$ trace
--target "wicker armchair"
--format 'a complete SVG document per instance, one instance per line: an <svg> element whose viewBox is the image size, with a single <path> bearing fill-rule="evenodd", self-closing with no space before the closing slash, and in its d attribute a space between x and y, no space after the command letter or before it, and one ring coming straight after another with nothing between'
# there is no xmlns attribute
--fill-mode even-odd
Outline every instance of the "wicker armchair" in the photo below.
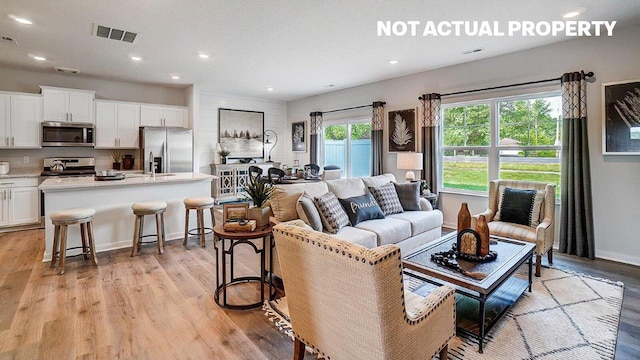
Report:
<svg viewBox="0 0 640 360"><path fill-rule="evenodd" d="M337 359L430 359L439 353L441 359L446 359L449 340L455 335L455 302L453 289L446 286L439 287L424 298L404 290L400 250L396 245L389 245L368 249L356 244L334 238L322 233L282 222L273 228L278 252L295 341L294 359L303 359L306 344L326 358Z"/></svg>
<svg viewBox="0 0 640 360"><path fill-rule="evenodd" d="M555 197L555 185L539 182L507 180L491 180L489 187L489 202L487 210L472 217L472 228L475 228L475 223L479 215L485 215L491 235L499 236L532 243L536 243L536 269L535 274L538 278L541 274L541 258L546 252L549 263L552 263L552 254L554 239ZM518 189L528 189L544 191L544 200L540 208L540 223L535 227L498 221L493 220L499 208L500 196L500 186Z"/></svg>

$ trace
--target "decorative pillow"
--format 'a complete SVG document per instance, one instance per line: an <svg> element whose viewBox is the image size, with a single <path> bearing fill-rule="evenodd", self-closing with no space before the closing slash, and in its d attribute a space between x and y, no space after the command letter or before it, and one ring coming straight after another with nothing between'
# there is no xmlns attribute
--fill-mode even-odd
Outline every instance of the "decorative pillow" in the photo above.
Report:
<svg viewBox="0 0 640 360"><path fill-rule="evenodd" d="M414 182L412 183L403 183L405 184L393 183L393 184L398 195L398 197L404 211L417 211L421 210L419 201L420 195L420 182Z"/></svg>
<svg viewBox="0 0 640 360"><path fill-rule="evenodd" d="M339 200L349 218L351 225L354 226L362 221L376 219L384 219L385 217L380 207L371 194L367 194L363 195Z"/></svg>
<svg viewBox="0 0 640 360"><path fill-rule="evenodd" d="M320 215L325 229L329 232L335 234L343 227L349 225L349 220L348 216L333 193L329 192L313 200Z"/></svg>
<svg viewBox="0 0 640 360"><path fill-rule="evenodd" d="M369 191L373 196L379 205L381 209L385 216L389 215L403 212L403 208L397 193L393 184L389 183L384 185L376 187L368 187Z"/></svg>
<svg viewBox="0 0 640 360"><path fill-rule="evenodd" d="M541 200L536 201L536 198L543 199L543 192L540 192L536 190L529 190L505 188L502 197L500 209L500 221L501 221L536 227L538 222L541 202Z"/></svg>
<svg viewBox="0 0 640 360"><path fill-rule="evenodd" d="M312 198L305 191L299 198L297 202L296 207L298 214L301 220L302 220L314 230L319 231L323 231L322 220Z"/></svg>

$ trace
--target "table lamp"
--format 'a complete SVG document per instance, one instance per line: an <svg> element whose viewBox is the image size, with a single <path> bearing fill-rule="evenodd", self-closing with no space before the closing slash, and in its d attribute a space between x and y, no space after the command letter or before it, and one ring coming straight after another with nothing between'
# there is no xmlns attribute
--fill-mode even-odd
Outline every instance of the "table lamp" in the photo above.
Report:
<svg viewBox="0 0 640 360"><path fill-rule="evenodd" d="M406 181L415 181L415 175L413 170L422 170L423 166L423 153L405 152L399 152L397 156L397 169L402 170L407 170L405 177Z"/></svg>

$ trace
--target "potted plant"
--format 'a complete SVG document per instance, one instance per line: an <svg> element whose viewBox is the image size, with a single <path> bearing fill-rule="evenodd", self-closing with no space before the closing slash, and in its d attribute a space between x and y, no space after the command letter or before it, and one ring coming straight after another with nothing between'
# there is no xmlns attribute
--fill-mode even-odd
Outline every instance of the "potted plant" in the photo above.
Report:
<svg viewBox="0 0 640 360"><path fill-rule="evenodd" d="M230 152L226 147L218 151L218 155L222 156L221 157L222 164L226 164L227 158L230 154Z"/></svg>
<svg viewBox="0 0 640 360"><path fill-rule="evenodd" d="M271 196L274 188L271 184L256 177L250 177L248 183L243 186L245 193L245 198L249 199L253 202L254 206L249 209L248 214L248 218L256 221L256 227L266 227L269 223L269 218L270 208L264 205Z"/></svg>
<svg viewBox="0 0 640 360"><path fill-rule="evenodd" d="M122 153L121 151L115 150L114 150L111 155L113 160L113 162L112 166L114 170L119 170L121 169Z"/></svg>

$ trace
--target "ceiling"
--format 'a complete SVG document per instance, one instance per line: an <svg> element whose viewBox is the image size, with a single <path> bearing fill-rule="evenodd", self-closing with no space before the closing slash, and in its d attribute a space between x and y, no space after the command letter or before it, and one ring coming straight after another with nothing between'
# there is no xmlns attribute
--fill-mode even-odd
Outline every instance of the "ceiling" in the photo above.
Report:
<svg viewBox="0 0 640 360"><path fill-rule="evenodd" d="M3 0L0 15L0 35L13 37L18 44L0 43L0 67L52 72L54 66L78 69L81 76L180 87L197 84L201 91L266 99L288 101L377 81L536 47L569 39L565 37L469 37L377 36L377 21L421 21L421 30L426 22L464 20L499 21L505 29L508 21L562 21L562 14L580 8L583 13L572 20L618 20L617 29L640 22L640 0L536 0L518 1L496 0L475 1L457 0L444 1L338 0L275 0L259 1L237 0L113 0L103 1L71 0ZM139 33L133 44L95 37L95 28L97 24ZM15 16L29 18L34 24L24 25L11 20ZM462 51L483 48L481 52L463 55ZM134 54L143 58L137 63L129 58ZM211 55L207 60L199 58L200 52ZM44 56L46 61L35 61L32 56ZM394 65L388 63L392 58L399 61ZM170 79L172 74L180 76L179 80Z"/></svg>

